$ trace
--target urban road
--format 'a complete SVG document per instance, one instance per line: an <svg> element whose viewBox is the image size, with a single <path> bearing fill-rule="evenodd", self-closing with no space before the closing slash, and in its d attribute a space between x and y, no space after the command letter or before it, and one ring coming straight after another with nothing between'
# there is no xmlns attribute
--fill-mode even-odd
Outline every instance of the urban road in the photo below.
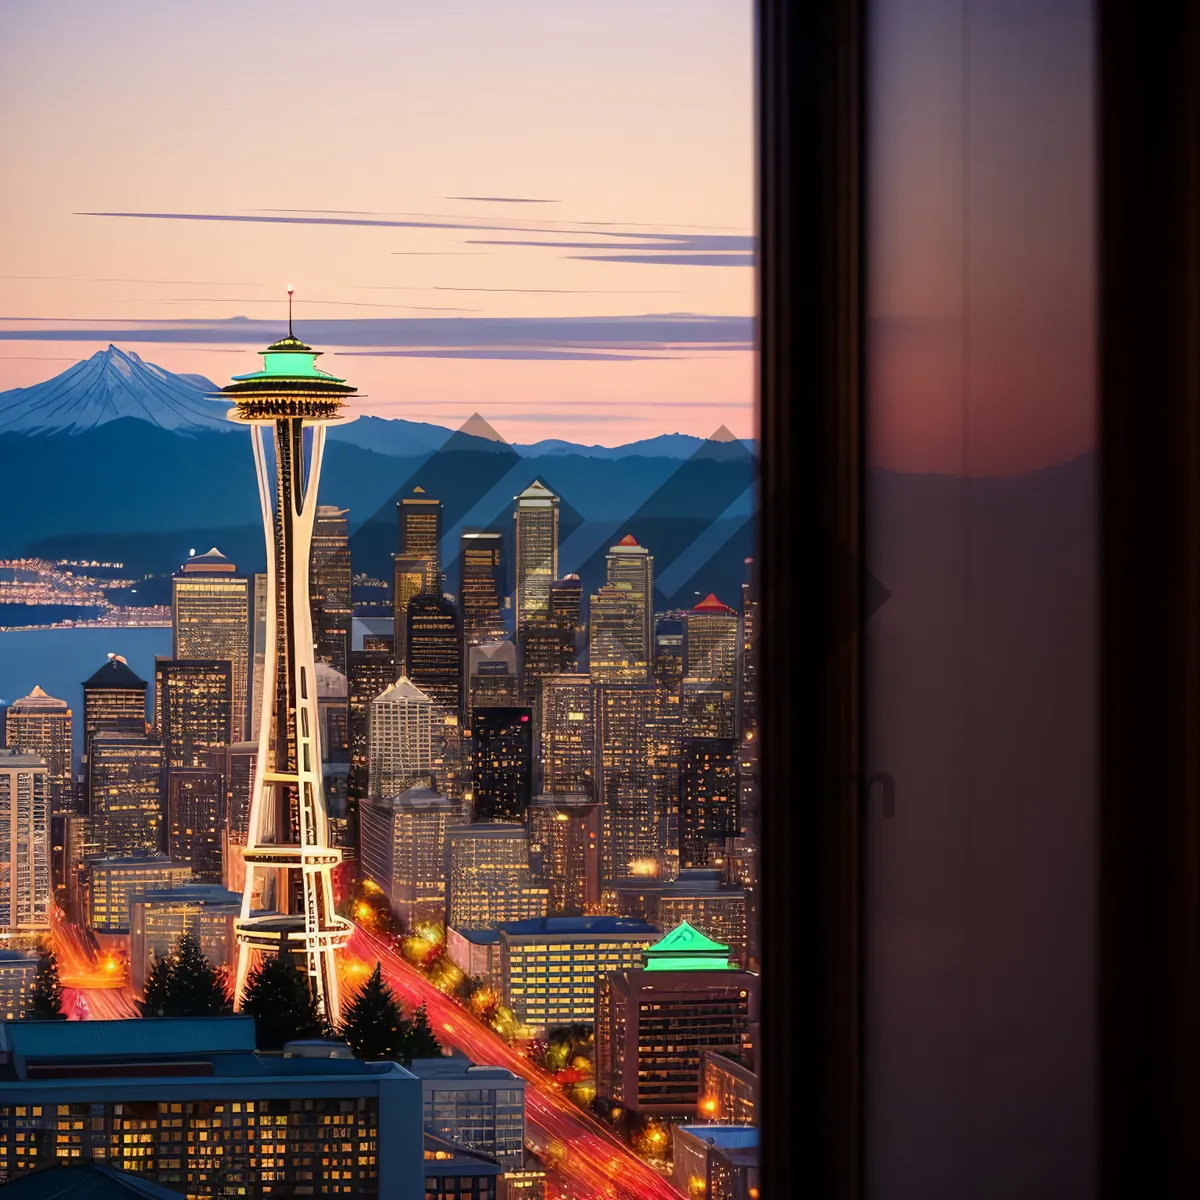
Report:
<svg viewBox="0 0 1200 1200"><path fill-rule="evenodd" d="M679 1200L681 1193L597 1121L568 1100L552 1076L538 1068L436 987L420 971L400 957L389 941L358 926L349 946L350 952L367 962L380 961L383 976L407 1006L425 1005L433 1031L441 1042L461 1051L477 1063L505 1067L526 1080L527 1139L540 1158L568 1187L573 1200Z"/></svg>

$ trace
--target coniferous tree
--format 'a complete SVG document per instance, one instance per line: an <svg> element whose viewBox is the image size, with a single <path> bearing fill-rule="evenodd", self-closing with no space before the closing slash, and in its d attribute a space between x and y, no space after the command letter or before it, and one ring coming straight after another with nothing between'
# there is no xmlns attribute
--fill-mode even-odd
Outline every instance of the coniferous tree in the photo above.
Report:
<svg viewBox="0 0 1200 1200"><path fill-rule="evenodd" d="M429 1023L425 1006L423 1002L413 1013L403 1049L402 1063L409 1064L413 1059L438 1057L441 1053L441 1047L434 1034Z"/></svg>
<svg viewBox="0 0 1200 1200"><path fill-rule="evenodd" d="M230 1014L232 1009L221 974L212 966L204 955L197 934L189 931L180 939L173 954L170 981L170 998L165 1016L216 1016Z"/></svg>
<svg viewBox="0 0 1200 1200"><path fill-rule="evenodd" d="M378 962L372 974L347 1007L339 1033L353 1049L357 1057L375 1060L394 1058L400 1053L409 1030L408 1023L404 1020L392 989L382 978L381 967Z"/></svg>
<svg viewBox="0 0 1200 1200"><path fill-rule="evenodd" d="M146 979L143 991L143 999L138 1003L142 1018L167 1016L167 1008L170 1003L173 968L172 956L168 955L161 958L155 958Z"/></svg>
<svg viewBox="0 0 1200 1200"><path fill-rule="evenodd" d="M30 995L30 1004L28 1015L31 1019L44 1020L65 1020L67 1016L62 1011L62 985L59 977L56 957L53 951L48 948L43 948Z"/></svg>
<svg viewBox="0 0 1200 1200"><path fill-rule="evenodd" d="M242 1004L242 1011L255 1017L257 1045L260 1049L279 1050L289 1041L325 1036L330 1032L319 1012L314 994L307 977L298 970L290 954L283 949L279 954L265 959L249 976Z"/></svg>

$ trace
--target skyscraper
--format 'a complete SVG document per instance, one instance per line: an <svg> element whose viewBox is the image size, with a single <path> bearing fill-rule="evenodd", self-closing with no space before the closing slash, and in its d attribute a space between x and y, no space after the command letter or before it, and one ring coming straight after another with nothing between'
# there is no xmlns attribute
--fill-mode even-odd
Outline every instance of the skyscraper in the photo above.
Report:
<svg viewBox="0 0 1200 1200"><path fill-rule="evenodd" d="M6 728L7 745L10 749L39 756L46 764L48 795L52 814L76 812L73 764L72 713L66 702L50 696L38 685L30 694L14 702L8 709Z"/></svg>
<svg viewBox="0 0 1200 1200"><path fill-rule="evenodd" d="M543 677L540 704L540 733L542 776L541 792L553 795L583 795L595 798L595 737L596 731L594 694L590 674L562 674Z"/></svg>
<svg viewBox="0 0 1200 1200"><path fill-rule="evenodd" d="M640 638L637 646L636 661L649 664L652 657L654 621L654 560L646 548L642 547L631 534L627 534L616 545L611 547L606 558L608 586L627 583L638 605L641 616ZM633 655L632 645L628 651Z"/></svg>
<svg viewBox="0 0 1200 1200"><path fill-rule="evenodd" d="M249 647L250 643L249 580L236 574L236 566L214 547L207 553L190 558L173 578L173 658L178 659L226 660L232 664L233 726L236 737L244 736L249 682Z"/></svg>
<svg viewBox="0 0 1200 1200"><path fill-rule="evenodd" d="M387 648L365 649L350 652L348 668L348 698L351 763L350 782L357 789L364 787L367 781L368 745L370 704L396 680L391 639L387 639Z"/></svg>
<svg viewBox="0 0 1200 1200"><path fill-rule="evenodd" d="M572 627L558 624L547 614L529 617L521 627L519 635L519 653L521 669L521 686L524 702L533 705L538 702L540 680L548 676L576 671L578 667L576 632Z"/></svg>
<svg viewBox="0 0 1200 1200"><path fill-rule="evenodd" d="M441 594L429 592L431 560L418 556L396 555L393 560L393 601L394 611L393 644L397 678L407 673L408 653L407 643L409 606L414 597L425 594Z"/></svg>
<svg viewBox="0 0 1200 1200"><path fill-rule="evenodd" d="M197 883L220 884L223 880L223 833L225 784L222 766L224 752L224 747L208 756L210 765L200 768L168 770L166 840L168 855L174 862L190 866Z"/></svg>
<svg viewBox="0 0 1200 1200"><path fill-rule="evenodd" d="M598 687L596 707L599 798L605 805L605 879L615 881L639 876L657 863L660 851L655 826L648 755L650 727L656 713L656 688L649 682Z"/></svg>
<svg viewBox="0 0 1200 1200"><path fill-rule="evenodd" d="M681 761L679 776L679 851L681 868L708 866L710 844L736 837L740 831L738 811L738 741L734 738L699 738L685 737L682 742Z"/></svg>
<svg viewBox="0 0 1200 1200"><path fill-rule="evenodd" d="M578 574L569 574L561 579L556 580L551 584L549 594L550 620L561 627L571 629L578 633L582 626L582 583Z"/></svg>
<svg viewBox="0 0 1200 1200"><path fill-rule="evenodd" d="M460 539L460 556L461 576L460 599L462 607L463 636L467 646L503 641L507 636L507 624L505 608L506 594L502 535L498 530L464 531Z"/></svg>
<svg viewBox="0 0 1200 1200"><path fill-rule="evenodd" d="M500 923L547 915L548 890L534 879L530 871L528 834L524 826L502 823L461 825L447 831L447 924L458 930L491 930Z"/></svg>
<svg viewBox="0 0 1200 1200"><path fill-rule="evenodd" d="M649 663L646 653L644 602L628 580L621 580L602 587L590 597L588 628L590 673L597 683L640 682L648 677Z"/></svg>
<svg viewBox="0 0 1200 1200"><path fill-rule="evenodd" d="M273 953L285 948L300 955L325 1018L335 1024L340 1010L335 951L349 940L353 926L334 912L331 871L341 860L341 851L330 846L318 741L318 714L309 586L312 536L327 423L340 418L340 408L355 388L315 367L317 353L293 336L289 314L289 334L263 352L263 370L236 378L225 390L236 405L229 416L250 426L267 544L268 605L263 707L246 853L247 877L237 934L239 946L234 1005L240 1005L254 952ZM275 478L269 477L264 433L268 429L273 433Z"/></svg>
<svg viewBox="0 0 1200 1200"><path fill-rule="evenodd" d="M684 675L684 625L682 621L674 618L662 617L655 622L655 628L651 669L653 678L660 688L676 692Z"/></svg>
<svg viewBox="0 0 1200 1200"><path fill-rule="evenodd" d="M442 517L442 501L427 496L424 488L418 485L413 488L412 493L399 502L399 551L400 555L424 559L429 563L426 592L439 595L442 590L441 555Z"/></svg>
<svg viewBox="0 0 1200 1200"><path fill-rule="evenodd" d="M258 741L263 705L264 673L266 660L267 610L270 605L266 573L256 573L253 577L253 614L252 646L253 656L251 693L249 717L249 740ZM246 734L239 732L238 737Z"/></svg>
<svg viewBox="0 0 1200 1200"><path fill-rule="evenodd" d="M685 677L679 684L679 699L685 731L688 735L698 737L735 737L737 698L735 688L730 684Z"/></svg>
<svg viewBox="0 0 1200 1200"><path fill-rule="evenodd" d="M11 932L45 930L49 922L50 892L50 832L49 781L46 763L39 755L9 749L0 751L0 930Z"/></svg>
<svg viewBox="0 0 1200 1200"><path fill-rule="evenodd" d="M205 753L214 748L229 745L233 740L232 664L226 660L173 660L158 657L155 663L155 696L157 732L165 752L167 768L199 768L206 762Z"/></svg>
<svg viewBox="0 0 1200 1200"><path fill-rule="evenodd" d="M472 732L472 775L475 821L525 821L532 798L533 755L533 726L531 709L527 707L481 707L474 712Z"/></svg>
<svg viewBox="0 0 1200 1200"><path fill-rule="evenodd" d="M315 657L318 662L326 662L343 675L347 672L350 644L352 572L347 517L349 511L332 506L318 506L314 527L311 560L311 599Z"/></svg>
<svg viewBox="0 0 1200 1200"><path fill-rule="evenodd" d="M371 797L392 798L418 783L426 784L434 766L434 705L432 699L403 676L388 687L370 703L368 743L368 792Z"/></svg>
<svg viewBox="0 0 1200 1200"><path fill-rule="evenodd" d="M165 765L164 748L145 734L101 727L91 734L88 743L89 758L87 775L89 807L95 839L105 855L121 857L141 853L158 853L163 844Z"/></svg>
<svg viewBox="0 0 1200 1200"><path fill-rule="evenodd" d="M531 867L549 889L550 911L557 915L580 915L598 912L601 900L603 815L602 805L586 796L542 795L536 799L530 809L530 851Z"/></svg>
<svg viewBox="0 0 1200 1200"><path fill-rule="evenodd" d="M415 597L409 602L407 636L407 674L409 679L448 714L460 715L462 706L462 642L460 621L455 603L444 596L422 594Z"/></svg>
<svg viewBox="0 0 1200 1200"><path fill-rule="evenodd" d="M86 751L87 738L100 726L123 722L124 727L135 732L145 733L147 683L135 674L121 655L109 654L108 661L83 683L84 703L83 731Z"/></svg>
<svg viewBox="0 0 1200 1200"><path fill-rule="evenodd" d="M737 684L739 625L738 614L711 593L685 615L685 677L733 685Z"/></svg>
<svg viewBox="0 0 1200 1200"><path fill-rule="evenodd" d="M469 731L475 709L485 707L508 707L520 704L521 692L516 659L516 649L512 642L504 641L467 646L468 663L465 726Z"/></svg>
<svg viewBox="0 0 1200 1200"><path fill-rule="evenodd" d="M516 618L518 631L528 619L548 615L550 584L558 578L559 497L536 480L515 498L515 513Z"/></svg>

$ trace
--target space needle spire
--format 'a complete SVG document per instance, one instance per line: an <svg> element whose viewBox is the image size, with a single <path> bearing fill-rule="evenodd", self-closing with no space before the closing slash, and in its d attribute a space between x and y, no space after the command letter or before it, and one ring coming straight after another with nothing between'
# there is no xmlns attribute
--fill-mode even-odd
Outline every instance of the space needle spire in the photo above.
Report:
<svg viewBox="0 0 1200 1200"><path fill-rule="evenodd" d="M234 401L229 417L250 427L266 541L268 600L262 712L245 851L246 883L236 933L238 948L234 1007L240 1008L254 957L290 952L310 977L316 999L327 1020L336 1026L340 1014L336 951L347 943L353 926L334 912L332 873L343 855L330 844L323 783L309 587L309 564L326 425L341 419L342 405L357 389L314 365L319 353L295 337L292 322L292 289L289 285L289 335L262 351L263 369L234 379L221 393ZM265 438L273 438L274 469L269 468Z"/></svg>

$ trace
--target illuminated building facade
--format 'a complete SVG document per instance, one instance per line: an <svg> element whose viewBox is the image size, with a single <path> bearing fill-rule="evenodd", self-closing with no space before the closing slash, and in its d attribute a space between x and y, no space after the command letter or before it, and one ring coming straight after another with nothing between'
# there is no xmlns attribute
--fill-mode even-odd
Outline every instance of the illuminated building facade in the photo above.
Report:
<svg viewBox="0 0 1200 1200"><path fill-rule="evenodd" d="M648 678L649 664L646 654L644 605L630 582L622 580L603 587L590 597L588 630L589 640L589 667L592 679L600 684L639 682Z"/></svg>
<svg viewBox="0 0 1200 1200"><path fill-rule="evenodd" d="M320 732L320 756L323 763L345 763L349 762L350 748L348 682L346 676L327 663L319 662L315 666L318 700L318 725Z"/></svg>
<svg viewBox="0 0 1200 1200"><path fill-rule="evenodd" d="M217 751L209 756L214 765L196 769L170 768L167 774L167 851L172 861L192 867L193 877L198 883L219 884L223 879L225 785L223 767L224 751Z"/></svg>
<svg viewBox="0 0 1200 1200"><path fill-rule="evenodd" d="M137 853L157 854L164 844L164 792L166 780L164 748L148 736L102 728L95 731L89 739L88 785L89 809L96 837L106 855L125 856Z"/></svg>
<svg viewBox="0 0 1200 1200"><path fill-rule="evenodd" d="M132 900L142 893L173 888L192 882L191 867L172 862L166 855L141 855L124 858L104 858L92 860L87 866L88 888L88 925L97 932L124 933L129 931Z"/></svg>
<svg viewBox="0 0 1200 1200"><path fill-rule="evenodd" d="M440 925L446 920L446 851L448 831L464 823L461 804L422 786L415 786L395 797L365 799L359 807L361 875L379 886L397 917L410 929L423 922Z"/></svg>
<svg viewBox="0 0 1200 1200"><path fill-rule="evenodd" d="M159 657L155 662L155 691L156 725L168 768L197 768L206 762L207 752L214 748L228 745L233 741L234 725L232 664L225 660L172 660Z"/></svg>
<svg viewBox="0 0 1200 1200"><path fill-rule="evenodd" d="M715 595L711 593L685 615L685 676L734 686L738 684L739 617L736 611L721 602Z"/></svg>
<svg viewBox="0 0 1200 1200"><path fill-rule="evenodd" d="M673 1176L676 1189L683 1195L701 1195L707 1200L757 1200L759 1179L758 1164L759 1140L757 1128L743 1125L736 1126L705 1123L701 1124L678 1124L672 1127Z"/></svg>
<svg viewBox="0 0 1200 1200"><path fill-rule="evenodd" d="M31 993L39 962L39 955L35 952L10 949L0 949L0 1021L19 1021L25 1018L31 1003Z"/></svg>
<svg viewBox="0 0 1200 1200"><path fill-rule="evenodd" d="M151 1053L137 1021L15 1022L4 1030L10 1067L0 1085L0 1170L9 1177L57 1162L91 1160L192 1197L313 1195L395 1200L423 1200L421 1084L396 1062L363 1062L324 1046L295 1045L282 1056L260 1056L255 1052L253 1019L246 1017L158 1019ZM53 1080L47 1081L45 1067L53 1061Z"/></svg>
<svg viewBox="0 0 1200 1200"><path fill-rule="evenodd" d="M679 699L685 731L689 736L715 738L731 738L736 736L736 691L732 686L689 677L683 679L679 688Z"/></svg>
<svg viewBox="0 0 1200 1200"><path fill-rule="evenodd" d="M544 614L530 614L522 625L519 634L519 646L521 669L521 689L525 704L537 704L540 691L540 681L547 676L576 671L578 664L575 629L568 625L557 623Z"/></svg>
<svg viewBox="0 0 1200 1200"><path fill-rule="evenodd" d="M393 562L393 598L394 614L393 637L394 653L397 676L405 674L407 670L408 652L407 642L409 605L416 596L426 594L440 594L428 592L428 584L434 569L430 559L403 555L395 555Z"/></svg>
<svg viewBox="0 0 1200 1200"><path fill-rule="evenodd" d="M44 930L48 926L51 895L50 868L50 790L46 762L39 756L7 748L0 751L0 930L11 932Z"/></svg>
<svg viewBox="0 0 1200 1200"><path fill-rule="evenodd" d="M7 747L40 757L46 764L50 808L53 814L77 812L73 767L72 712L66 702L50 696L38 685L30 694L14 702L7 710L5 725Z"/></svg>
<svg viewBox="0 0 1200 1200"><path fill-rule="evenodd" d="M147 683L135 674L122 656L110 654L106 663L83 683L84 705L84 718L83 729L86 753L88 737L101 726L114 728L119 726L137 733L146 733L146 695Z"/></svg>
<svg viewBox="0 0 1200 1200"><path fill-rule="evenodd" d="M474 816L477 821L525 821L532 800L533 780L533 731L532 710L527 707L481 707L474 712L472 734L472 775Z"/></svg>
<svg viewBox="0 0 1200 1200"><path fill-rule="evenodd" d="M548 615L550 586L558 577L559 515L559 497L536 480L515 498L515 513L516 616L518 633L526 621Z"/></svg>
<svg viewBox="0 0 1200 1200"><path fill-rule="evenodd" d="M398 550L401 555L422 559L429 563L425 592L438 595L442 592L441 547L443 506L441 501L427 495L424 488L418 485L413 488L412 492L398 503L399 517L399 541Z"/></svg>
<svg viewBox="0 0 1200 1200"><path fill-rule="evenodd" d="M461 626L455 604L444 596L422 594L413 597L408 605L406 674L413 684L423 692L446 714L461 715L463 682Z"/></svg>
<svg viewBox="0 0 1200 1200"><path fill-rule="evenodd" d="M416 784L427 784L434 765L434 705L431 699L406 678L402 677L387 687L370 705L368 744L368 791L371 796L387 798L398 795Z"/></svg>
<svg viewBox="0 0 1200 1200"><path fill-rule="evenodd" d="M323 783L309 579L318 488L327 424L340 418L340 409L354 388L315 367L318 354L293 336L289 319L289 335L263 351L263 370L236 378L223 392L235 402L229 417L250 427L267 548L268 600L263 704L245 859L247 876L238 931L239 948L234 1003L239 1007L255 953L275 953L286 945L299 955L325 1018L336 1024L340 1010L335 953L351 937L352 925L334 912L331 871L341 862L342 852L330 844ZM269 471L264 434L269 430L274 440L274 478Z"/></svg>
<svg viewBox="0 0 1200 1200"><path fill-rule="evenodd" d="M542 777L541 791L548 794L595 795L596 737L595 694L589 674L558 674L543 678L540 691L540 742Z"/></svg>
<svg viewBox="0 0 1200 1200"><path fill-rule="evenodd" d="M530 869L528 833L523 826L499 823L465 825L447 831L447 924L459 930L492 930L500 923L546 916L549 891L535 880Z"/></svg>
<svg viewBox="0 0 1200 1200"><path fill-rule="evenodd" d="M232 666L233 725L237 739L245 737L250 664L250 602L249 579L237 576L236 567L214 547L208 553L190 557L173 579L172 615L173 619L173 658L229 661Z"/></svg>
<svg viewBox="0 0 1200 1200"><path fill-rule="evenodd" d="M651 673L657 685L664 690L677 691L684 676L684 626L682 621L671 618L659 618L655 624Z"/></svg>
<svg viewBox="0 0 1200 1200"><path fill-rule="evenodd" d="M510 641L502 641L467 646L467 664L468 665L465 727L470 730L475 709L485 707L509 707L521 704L521 691L517 668L516 646Z"/></svg>
<svg viewBox="0 0 1200 1200"><path fill-rule="evenodd" d="M350 651L347 678L349 730L351 763L351 782L357 787L364 787L367 781L370 715L370 706L396 679L395 665L391 643L392 639L388 638L386 647Z"/></svg>
<svg viewBox="0 0 1200 1200"><path fill-rule="evenodd" d="M542 795L537 798L530 809L530 847L531 865L535 873L549 889L549 911L562 916L579 916L598 912L601 900L601 879L603 819L603 806L586 796Z"/></svg>
<svg viewBox="0 0 1200 1200"><path fill-rule="evenodd" d="M654 624L654 560L645 547L640 546L632 534L627 534L618 544L610 548L606 561L608 587L628 584L640 617L640 626L636 643L626 644L628 656L634 661L648 666L652 659Z"/></svg>
<svg viewBox="0 0 1200 1200"><path fill-rule="evenodd" d="M711 1051L702 1055L699 1115L708 1123L731 1125L755 1125L757 1121L758 1077L744 1064Z"/></svg>
<svg viewBox="0 0 1200 1200"><path fill-rule="evenodd" d="M130 983L135 993L141 994L153 962L171 954L184 934L191 933L197 937L203 954L214 967L221 969L232 965L235 951L235 924L240 914L241 895L216 885L195 883L172 888L151 890L131 897L129 935Z"/></svg>
<svg viewBox="0 0 1200 1200"><path fill-rule="evenodd" d="M523 1164L525 1151L525 1080L502 1067L477 1065L459 1056L413 1060L408 1069L422 1081L424 1131L448 1142L493 1156L502 1166L515 1167Z"/></svg>
<svg viewBox="0 0 1200 1200"><path fill-rule="evenodd" d="M679 778L679 856L681 868L708 866L711 845L715 842L723 843L740 833L738 780L739 746L736 738L697 738L685 737L682 742L681 763Z"/></svg>
<svg viewBox="0 0 1200 1200"><path fill-rule="evenodd" d="M598 1092L642 1115L670 1117L695 1116L700 1095L700 1066L703 1053L714 1052L742 1061L750 1061L753 1053L752 1030L758 1019L758 976L737 969L729 962L729 948L708 938L685 923L643 951L641 968L607 974L597 991L595 1013L596 1078Z"/></svg>
<svg viewBox="0 0 1200 1200"><path fill-rule="evenodd" d="M312 537L310 595L314 641L314 656L317 662L324 662L343 675L347 673L350 645L352 573L347 516L349 510L330 506L318 506Z"/></svg>
<svg viewBox="0 0 1200 1200"><path fill-rule="evenodd" d="M721 869L681 869L674 880L628 881L615 890L616 911L621 915L642 916L663 928L672 928L685 922L710 938L728 946L736 958L744 960L748 950L749 899L745 888L725 884Z"/></svg>
<svg viewBox="0 0 1200 1200"><path fill-rule="evenodd" d="M468 647L505 641L507 633L505 570L502 535L498 530L464 531L460 536L461 600L464 641Z"/></svg>
<svg viewBox="0 0 1200 1200"><path fill-rule="evenodd" d="M497 927L503 1003L526 1025L536 1029L580 1023L589 1024L594 1020L597 982L610 972L633 970L641 965L643 950L658 938L658 929L644 922L603 916L575 917L553 916L502 924Z"/></svg>
<svg viewBox="0 0 1200 1200"><path fill-rule="evenodd" d="M651 683L603 686L597 689L596 710L599 799L605 804L604 869L607 881L636 878L645 863L656 861L659 852L650 787L649 748L649 729L656 713L656 690Z"/></svg>

